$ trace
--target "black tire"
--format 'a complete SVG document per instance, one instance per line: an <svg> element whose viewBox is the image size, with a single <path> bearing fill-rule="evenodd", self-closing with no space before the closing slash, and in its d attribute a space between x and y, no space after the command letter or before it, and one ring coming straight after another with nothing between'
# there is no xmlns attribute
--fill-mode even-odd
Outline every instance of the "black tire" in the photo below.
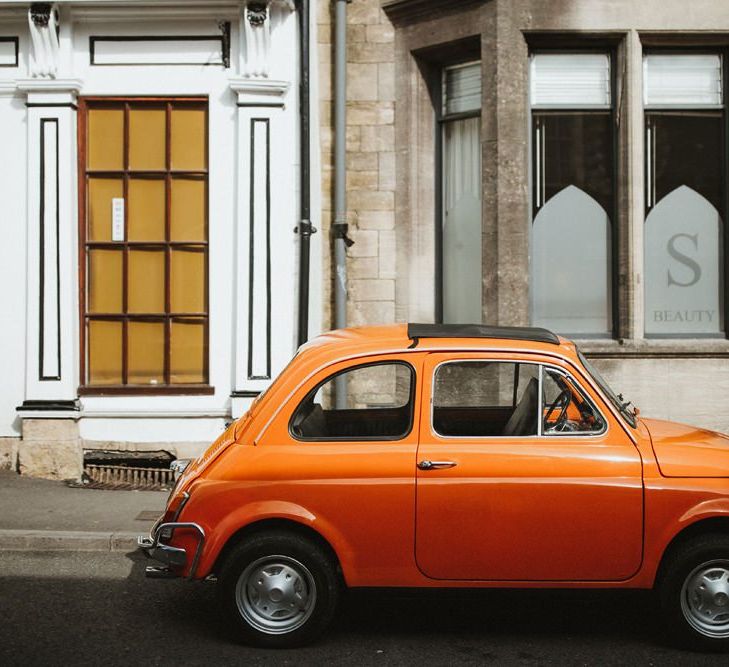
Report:
<svg viewBox="0 0 729 667"><path fill-rule="evenodd" d="M723 593L711 595L707 590L707 600L711 600L709 606L699 602L701 594L691 596L692 582L706 582L699 576L708 567L713 577L724 570L729 571L729 536L718 534L710 534L695 538L679 546L668 555L662 567L657 587L663 617L669 640L679 646L693 650L713 652L729 652L729 600ZM726 614L722 611L726 604ZM722 627L726 620L726 628Z"/></svg>
<svg viewBox="0 0 729 667"><path fill-rule="evenodd" d="M237 639L249 645L270 648L291 648L311 643L321 636L332 622L340 596L342 586L337 566L330 554L312 541L295 533L278 530L253 534L234 547L225 560L218 579L218 591L224 611L231 624ZM265 605L288 607L292 595L306 598L306 605L298 598L295 610L281 609L273 613L284 615L281 621L263 616L271 613ZM272 577L295 579L297 590L277 586ZM266 575L270 578L266 580L266 586L275 586L270 590L261 587L262 594L256 590L257 584L262 583ZM267 574L259 579L260 568L267 569ZM282 622L285 627L263 627ZM245 586L241 580L244 575L250 586Z"/></svg>

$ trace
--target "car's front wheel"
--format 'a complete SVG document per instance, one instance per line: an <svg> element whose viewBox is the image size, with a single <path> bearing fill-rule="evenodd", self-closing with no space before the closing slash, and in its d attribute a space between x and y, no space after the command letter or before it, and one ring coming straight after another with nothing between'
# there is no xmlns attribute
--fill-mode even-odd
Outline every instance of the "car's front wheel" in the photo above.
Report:
<svg viewBox="0 0 729 667"><path fill-rule="evenodd" d="M295 533L272 531L254 534L236 546L226 559L219 578L219 590L224 608L239 636L246 643L262 647L283 648L305 645L319 637L331 623L339 597L341 586L336 564L328 553L312 541Z"/></svg>
<svg viewBox="0 0 729 667"><path fill-rule="evenodd" d="M705 535L683 544L670 554L664 566L659 586L659 592L663 613L672 639L690 649L729 652L729 535Z"/></svg>

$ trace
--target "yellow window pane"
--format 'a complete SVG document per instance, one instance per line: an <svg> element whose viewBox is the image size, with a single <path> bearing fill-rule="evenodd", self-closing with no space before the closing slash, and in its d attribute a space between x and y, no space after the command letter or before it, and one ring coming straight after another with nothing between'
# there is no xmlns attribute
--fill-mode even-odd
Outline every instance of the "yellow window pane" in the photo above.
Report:
<svg viewBox="0 0 729 667"><path fill-rule="evenodd" d="M112 241L112 198L123 198L123 181L119 179L89 178L88 183L88 241Z"/></svg>
<svg viewBox="0 0 729 667"><path fill-rule="evenodd" d="M170 289L171 312L182 313L200 313L205 312L205 252L200 249L174 249L171 254L171 266Z"/></svg>
<svg viewBox="0 0 729 667"><path fill-rule="evenodd" d="M129 384L143 384L154 385L164 383L164 324L155 322L131 322L127 324L127 348L128 360L127 375Z"/></svg>
<svg viewBox="0 0 729 667"><path fill-rule="evenodd" d="M88 312L95 313L121 313L123 305L122 298L123 264L123 251L119 250L106 250L94 249L88 251Z"/></svg>
<svg viewBox="0 0 729 667"><path fill-rule="evenodd" d="M204 357L205 353L204 344L204 325L203 321L189 322L179 322L173 321L171 325L170 338L170 383L174 384L187 383L202 383L206 381L204 374Z"/></svg>
<svg viewBox="0 0 729 667"><path fill-rule="evenodd" d="M206 198L206 185L203 180L183 179L174 179L171 183L171 241L206 241L205 222Z"/></svg>
<svg viewBox="0 0 729 667"><path fill-rule="evenodd" d="M165 241L165 181L154 179L130 179L128 186L127 237L129 241Z"/></svg>
<svg viewBox="0 0 729 667"><path fill-rule="evenodd" d="M134 249L129 251L128 266L128 313L163 313L165 309L165 253L161 250Z"/></svg>
<svg viewBox="0 0 729 667"><path fill-rule="evenodd" d="M166 166L166 111L162 109L131 109L129 113L129 169L134 170L164 170Z"/></svg>
<svg viewBox="0 0 729 667"><path fill-rule="evenodd" d="M119 109L91 109L88 113L88 121L87 142L88 148L87 167L91 170L120 170L124 169L123 158L124 130L124 111Z"/></svg>
<svg viewBox="0 0 729 667"><path fill-rule="evenodd" d="M171 113L171 168L175 170L202 170L206 168L206 111L198 109L173 109Z"/></svg>
<svg viewBox="0 0 729 667"><path fill-rule="evenodd" d="M88 383L95 385L110 385L122 383L122 339L123 331L121 322L97 321L90 321L88 327Z"/></svg>

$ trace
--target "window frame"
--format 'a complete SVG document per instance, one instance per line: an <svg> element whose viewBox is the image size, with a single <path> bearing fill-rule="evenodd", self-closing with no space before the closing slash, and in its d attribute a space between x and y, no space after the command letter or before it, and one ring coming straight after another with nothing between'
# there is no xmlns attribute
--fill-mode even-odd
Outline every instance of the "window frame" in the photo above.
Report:
<svg viewBox="0 0 729 667"><path fill-rule="evenodd" d="M447 69L477 64L481 67L482 93L483 99L483 62L481 58L470 54L452 61L439 63L434 78L433 92L435 117L435 140L434 145L435 177L435 268L434 273L435 285L434 322L443 324L444 302L444 272L443 225L445 220L444 201L445 179L444 157L445 127L449 122L476 118L480 119L481 135L483 131L483 104L476 110L447 114L444 109L444 86ZM481 160L481 176L483 179L483 154ZM481 277L483 279L483 258L482 256ZM481 226L483 230L483 209L481 215ZM482 296L482 312L483 310L483 294Z"/></svg>
<svg viewBox="0 0 729 667"><path fill-rule="evenodd" d="M487 440L493 442L498 442L506 440L552 440L563 437L571 438L594 439L606 435L609 429L609 422L603 412L585 389L582 383L578 381L572 373L552 363L519 359L493 359L463 358L461 359L447 359L436 364L432 369L430 393L431 398L429 419L431 433L441 439L461 441ZM506 436L502 435L494 436L485 435L471 436L458 436L441 434L435 427L434 421L436 381L437 373L441 366L455 363L499 363L512 365L520 364L539 366L538 387L538 414L542 416L538 421L537 435L515 436ZM552 370L565 377L572 382L603 422L603 427L600 431L578 432L562 432L551 434L543 434L543 412L544 408L543 393L543 383L545 369Z"/></svg>
<svg viewBox="0 0 729 667"><path fill-rule="evenodd" d="M210 175L210 103L208 96L195 95L149 96L112 96L86 96L78 99L77 128L78 212L79 348L79 385L76 392L81 396L148 395L213 395L216 389L210 384L210 226L209 203ZM89 313L87 309L89 262L88 245L102 248L117 243L126 257L129 249L128 232L128 181L140 174L142 178L157 177L165 181L165 241L136 241L140 249L156 247L165 252L165 312L152 318L128 313L110 314ZM87 179L95 174L106 176L115 175L124 181L125 217L125 238L123 242L93 242L88 240L88 196ZM165 144L166 164L164 170L142 171L131 169L128 163L129 145L129 111L134 106L164 107L166 114ZM154 385L125 384L128 372L128 344L127 325L128 321L149 322L162 322L164 326L164 354L163 369L166 383ZM171 249L175 246L201 248L204 255L204 312L174 315L169 311L171 260ZM203 241L179 242L169 240L170 190L173 175L203 180L205 187L204 225L205 237ZM88 139L88 113L91 108L121 109L124 113L123 148L124 162L122 170L89 170L87 153ZM196 170L173 170L170 160L171 143L170 132L171 112L177 105L205 109L205 168ZM88 379L88 322L93 321L118 321L122 323L122 384L89 384ZM203 382L169 384L171 370L170 364L171 326L174 321L184 321L190 319L203 322ZM126 282L128 259L123 261L122 287L123 301L128 289Z"/></svg>
<svg viewBox="0 0 729 667"><path fill-rule="evenodd" d="M611 325L606 334L597 334L566 332L562 335L582 340L614 340L620 338L622 305L627 296L620 287L620 259L622 235L621 215L619 191L620 163L620 138L621 130L616 121L621 94L619 89L618 68L619 60L618 45L612 42L579 46L553 46L535 45L529 49L529 77L531 77L531 60L534 55L545 54L606 54L609 60L610 74L610 109L586 105L563 106L559 105L533 106L530 97L528 101L528 193L530 215L529 224L529 322L534 323L533 279L532 262L533 251L532 236L534 221L545 202L537 209L535 193L539 185L537 178L536 127L534 120L534 112L550 115L573 112L592 113L608 112L611 123L612 170L612 206L613 214L610 223L611 240L609 245L610 257L610 273L609 290ZM527 95L531 90L531 79L528 80Z"/></svg>
<svg viewBox="0 0 729 667"><path fill-rule="evenodd" d="M312 389L307 392L292 411L288 421L287 429L289 435L294 441L307 443L328 442L395 442L404 440L411 435L415 421L415 409L416 389L418 377L415 365L399 358L390 360L380 360L372 362L356 363L326 376L323 380L316 383ZM410 411L407 429L404 433L396 436L333 437L308 437L296 435L293 429L293 423L301 407L308 401L313 398L322 386L351 371L383 365L400 365L406 367L410 372L410 388L408 396L408 403Z"/></svg>
<svg viewBox="0 0 729 667"><path fill-rule="evenodd" d="M648 114L656 115L669 114L683 111L717 113L722 113L722 154L723 190L721 199L724 209L721 213L722 235L719 264L724 273L718 287L720 291L720 303L723 308L724 330L717 333L668 333L660 334L643 332L643 338L650 341L671 340L729 340L729 269L726 264L729 258L729 188L727 181L729 177L729 93L727 89L729 85L729 48L718 46L686 45L688 46L643 46L641 58L641 85L645 86L646 72L643 59L649 55L719 55L721 59L722 107L710 106L697 106L647 105L645 98L641 95L641 108L643 161L642 168L644 180L643 187L643 217L642 221L643 255L642 262L645 258L645 225L648 215L654 210L656 203L648 194L649 188L655 184L649 169L649 157L651 166L655 169L655 161L650 153L652 147L648 145ZM642 302L643 310L638 316L645 322L647 315L644 297ZM645 274L641 290L645 291Z"/></svg>

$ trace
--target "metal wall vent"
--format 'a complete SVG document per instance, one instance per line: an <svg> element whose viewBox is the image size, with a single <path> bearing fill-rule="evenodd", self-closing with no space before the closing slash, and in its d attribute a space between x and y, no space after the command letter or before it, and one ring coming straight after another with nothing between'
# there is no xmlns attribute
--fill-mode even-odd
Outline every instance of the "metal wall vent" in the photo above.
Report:
<svg viewBox="0 0 729 667"><path fill-rule="evenodd" d="M105 489L154 490L170 490L174 484L174 473L170 468L170 464L175 458L166 451L144 452L133 452L89 450L84 453L84 476L81 486L88 488Z"/></svg>

